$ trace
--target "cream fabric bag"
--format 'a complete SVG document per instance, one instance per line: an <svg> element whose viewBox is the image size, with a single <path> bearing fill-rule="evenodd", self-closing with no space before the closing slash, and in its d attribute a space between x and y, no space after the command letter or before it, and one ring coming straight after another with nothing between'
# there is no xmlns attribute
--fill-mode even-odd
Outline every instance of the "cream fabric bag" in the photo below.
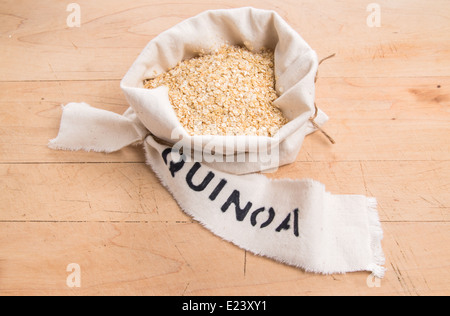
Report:
<svg viewBox="0 0 450 316"><path fill-rule="evenodd" d="M121 82L121 86L131 107L122 115L94 108L84 103L70 103L64 107L59 135L48 144L53 149L86 150L113 152L130 144L143 142L149 164L183 209L211 231L245 249L309 271L324 273L339 273L366 270L379 277L384 276L384 256L381 249L382 232L376 209L376 199L362 196L334 195L326 192L323 185L312 180L271 180L261 175L247 175L258 171L273 170L278 167L295 161L305 136L315 130L310 120L315 112L315 92L314 81L318 67L317 54L276 12L249 8L208 11L186 20L157 36L143 50ZM179 123L168 97L168 88L143 89L144 80L166 71L182 60L193 57L201 50L214 50L225 43L244 45L251 50L257 51L264 47L275 50L276 90L279 96L275 103L290 121L275 137L245 136L190 136ZM329 118L319 109L315 122L320 126ZM181 146L183 156L177 154Z"/></svg>

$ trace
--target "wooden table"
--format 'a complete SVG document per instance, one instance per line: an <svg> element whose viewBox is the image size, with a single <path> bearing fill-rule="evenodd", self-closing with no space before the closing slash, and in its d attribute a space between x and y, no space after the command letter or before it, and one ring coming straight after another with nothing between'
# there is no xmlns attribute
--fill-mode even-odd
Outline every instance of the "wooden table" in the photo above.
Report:
<svg viewBox="0 0 450 316"><path fill-rule="evenodd" d="M301 1L157 1L139 0L127 2L117 0L97 1L79 0L81 27L69 27L67 6L71 1L2 0L0 7L0 295L378 295L450 295L450 2L446 0L378 0L381 11L380 27L374 26L368 1L305 0ZM218 238L183 213L146 165L141 147L130 147L112 154L54 151L47 148L47 141L57 135L62 104L74 101L84 101L94 106L121 113L128 107L119 86L119 81L148 41L164 30L189 17L208 9L231 8L245 5L276 10L323 57L336 53L336 57L321 64L317 90L317 103L332 118L324 128L338 141L333 146L319 133L308 136L295 163L284 167L269 177L312 178L323 182L333 194L362 194L377 197L385 236L383 243L388 271L382 282L368 282L368 272L324 276L307 273L251 254ZM77 271L81 280L80 288L70 282Z"/></svg>

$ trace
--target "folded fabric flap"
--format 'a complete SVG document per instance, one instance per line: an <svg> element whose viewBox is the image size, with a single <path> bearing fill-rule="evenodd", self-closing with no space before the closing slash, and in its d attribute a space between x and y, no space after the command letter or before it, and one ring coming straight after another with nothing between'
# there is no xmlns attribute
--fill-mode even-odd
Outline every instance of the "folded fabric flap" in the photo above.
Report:
<svg viewBox="0 0 450 316"><path fill-rule="evenodd" d="M53 149L94 151L107 153L116 151L126 146L143 140L147 134L147 131L132 111L128 111L123 115L108 111L94 108L85 103L68 103L63 109L59 132L55 139L50 140L48 146Z"/></svg>
<svg viewBox="0 0 450 316"><path fill-rule="evenodd" d="M184 211L218 236L232 243L255 254L265 256L290 265L312 272L326 274L360 271L370 271L379 277L383 277L383 268L378 265L382 260L379 229L379 221L371 214L373 205L368 205L368 200L365 196L333 195L327 192L322 184L313 180L272 180L260 174L240 175L225 173L199 162L181 160L178 154L172 155L171 149L154 141L152 137L147 137L144 145L146 152L147 162Z"/></svg>

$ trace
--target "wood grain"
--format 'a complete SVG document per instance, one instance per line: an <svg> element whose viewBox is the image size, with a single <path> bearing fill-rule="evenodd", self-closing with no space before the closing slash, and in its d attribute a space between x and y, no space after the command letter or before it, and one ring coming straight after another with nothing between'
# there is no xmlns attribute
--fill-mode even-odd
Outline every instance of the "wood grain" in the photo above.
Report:
<svg viewBox="0 0 450 316"><path fill-rule="evenodd" d="M4 92L0 96L0 162L71 162L75 161L104 162L145 162L143 151L139 148L131 146L120 151L108 155L96 153L56 151L47 148L48 141L57 136L62 110L61 105L71 102L86 102L96 107L122 114L128 107L119 86L119 81L105 81L87 82L70 81L56 82L14 82L0 83L0 90Z"/></svg>
<svg viewBox="0 0 450 316"><path fill-rule="evenodd" d="M170 195L163 187L149 167L142 163L77 163L73 164L0 164L0 177L4 180L0 186L0 203L3 209L0 215L0 221L31 221L120 222L146 222L161 221L180 222L192 221L179 208ZM449 194L450 183L445 180L450 178L450 161L425 162L423 161L409 162L385 161L379 162L298 162L279 169L276 173L266 175L272 178L289 178L293 179L312 178L325 184L328 191L337 194L355 194L373 196L378 198L380 216L382 221L437 221L442 222L450 220L450 198Z"/></svg>
<svg viewBox="0 0 450 316"><path fill-rule="evenodd" d="M366 295L444 295L450 292L448 263L450 259L449 223L384 223L386 235L384 246L387 251L389 271L378 287L368 287L367 282L368 274L363 272L344 275L315 275L248 253L213 235L199 224L191 223L77 223L24 223L19 226L15 223L0 222L0 241L3 246L0 256L0 294L6 295L203 295ZM71 263L77 263L80 267L81 288L68 288L66 281L69 275L65 268Z"/></svg>
<svg viewBox="0 0 450 316"><path fill-rule="evenodd" d="M145 45L158 34L185 19L208 9L231 8L246 6L276 10L322 57L337 52L337 57L321 67L321 75L327 77L394 77L447 76L450 63L448 56L450 45L448 38L449 27L447 11L448 4L446 0L421 1L399 0L394 3L387 0L377 1L382 9L382 28L367 27L367 4L357 0L345 1L324 0L320 1L308 0L300 2L292 0L281 3L274 1L239 1L235 0L203 2L199 0L162 2L158 1L136 0L132 4L117 0L110 0L107 5L86 0L77 1L81 8L81 28L69 28L66 24L68 13L66 9L67 3L50 0L43 0L37 4L25 0L18 6L14 0L6 0L0 4L2 19L0 45L0 59L8 66L0 75L1 81L45 80L120 79Z"/></svg>
<svg viewBox="0 0 450 316"><path fill-rule="evenodd" d="M450 79L445 77L432 78L408 79L402 78L368 79L346 78L320 78L317 84L317 104L330 116L330 120L324 127L338 142L332 147L320 133L307 137L298 160L307 161L412 160L450 160ZM109 155L94 153L53 151L45 147L49 140L57 135L62 110L60 105L70 102L86 102L96 107L122 114L128 107L117 80L97 81L28 82L24 83L14 82L0 83L0 91L5 91L0 96L0 162L78 162L82 161L99 162L145 162L141 148L130 147Z"/></svg>
<svg viewBox="0 0 450 316"><path fill-rule="evenodd" d="M380 0L381 28L367 27L367 4L358 0L338 1L331 0L277 1L198 0L161 2L152 0L120 1L76 1L81 6L81 28L69 28L66 24L68 3L54 0L30 1L3 0L0 6L0 295L382 295L409 296L450 294L450 106L450 79L449 2L445 0ZM252 254L218 238L183 213L149 168L140 147L129 147L112 154L52 151L46 145L58 132L62 104L77 101L122 114L128 106L119 87L120 80L146 44L157 35L179 22L208 9L232 8L243 6L275 10L323 57L336 53L335 57L320 65L316 102L331 118L323 128L338 141L333 146L318 132L307 137L296 161L267 176L271 178L312 178L324 183L329 191L336 194L362 194L376 197L384 231L383 249L386 253L388 273L378 287L368 287L366 272L327 276L311 274ZM70 262L81 266L81 288L69 288L66 283Z"/></svg>

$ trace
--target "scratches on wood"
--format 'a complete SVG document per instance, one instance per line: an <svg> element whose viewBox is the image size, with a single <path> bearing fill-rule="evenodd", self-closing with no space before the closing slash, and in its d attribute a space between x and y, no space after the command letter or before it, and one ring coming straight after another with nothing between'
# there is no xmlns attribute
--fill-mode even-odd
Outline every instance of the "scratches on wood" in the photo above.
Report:
<svg viewBox="0 0 450 316"><path fill-rule="evenodd" d="M383 248L386 254L388 271L379 288L366 285L366 272L327 276L315 275L254 255L218 238L182 212L145 163L143 151L135 146L111 154L53 151L45 146L58 132L62 104L77 101L121 114L129 107L119 87L120 80L149 40L180 21L208 9L242 7L241 1L202 2L108 1L107 5L81 0L82 24L80 28L67 28L65 4L52 0L43 0L30 7L27 2L5 1L0 3L0 224L0 295L303 295L450 295L450 194L450 96L448 20L444 13L450 4L445 0L397 0L395 7L386 0L379 0L382 11L382 28L368 28L365 23L366 13L364 6L333 1L249 1L247 5L278 11L305 39L321 57L337 51L337 57L322 65L316 88L317 105L331 117L324 128L338 140L333 147L317 133L307 137L296 161L267 176L273 178L313 178L325 184L328 191L337 194L362 194L376 197L384 231ZM67 264L79 263L82 269L82 288L70 290L65 283Z"/></svg>

